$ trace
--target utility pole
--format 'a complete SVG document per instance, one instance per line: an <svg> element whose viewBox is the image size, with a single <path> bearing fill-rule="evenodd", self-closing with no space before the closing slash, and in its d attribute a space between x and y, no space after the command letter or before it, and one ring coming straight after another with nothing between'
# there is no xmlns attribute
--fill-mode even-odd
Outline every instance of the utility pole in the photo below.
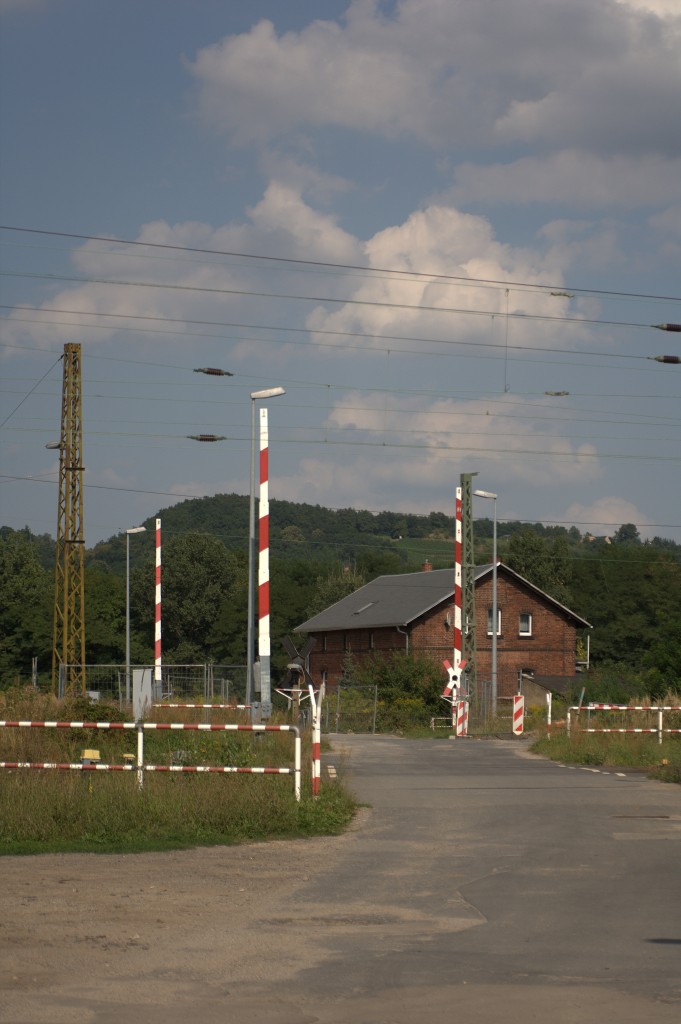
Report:
<svg viewBox="0 0 681 1024"><path fill-rule="evenodd" d="M65 666L64 692L72 695L85 692L84 553L82 478L83 474L82 453L81 346L77 342L64 345L61 429L59 446L59 497L55 573L52 672L52 690L57 693L61 666Z"/></svg>
<svg viewBox="0 0 681 1024"><path fill-rule="evenodd" d="M476 696L476 626L475 603L475 576L472 505L472 480L477 473L462 473L459 480L462 491L462 639L462 656L465 661L469 695L472 701Z"/></svg>

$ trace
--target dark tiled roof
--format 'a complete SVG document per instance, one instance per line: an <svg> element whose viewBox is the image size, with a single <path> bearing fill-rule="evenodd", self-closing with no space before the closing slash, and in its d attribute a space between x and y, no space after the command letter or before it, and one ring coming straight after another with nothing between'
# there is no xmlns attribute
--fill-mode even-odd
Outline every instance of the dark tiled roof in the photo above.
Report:
<svg viewBox="0 0 681 1024"><path fill-rule="evenodd" d="M454 572L452 568L381 576L296 627L294 632L316 632L397 626L404 627L444 602L454 598ZM499 562L498 573L503 572L538 594L583 626L588 627L589 623ZM493 565L477 566L474 571L476 583L493 570Z"/></svg>
<svg viewBox="0 0 681 1024"><path fill-rule="evenodd" d="M405 626L417 618L448 599L453 599L454 589L454 573L452 568L423 572L381 576L311 618L296 628L295 632L306 632L330 630L346 630L362 628L388 626ZM491 565L475 569L477 579Z"/></svg>

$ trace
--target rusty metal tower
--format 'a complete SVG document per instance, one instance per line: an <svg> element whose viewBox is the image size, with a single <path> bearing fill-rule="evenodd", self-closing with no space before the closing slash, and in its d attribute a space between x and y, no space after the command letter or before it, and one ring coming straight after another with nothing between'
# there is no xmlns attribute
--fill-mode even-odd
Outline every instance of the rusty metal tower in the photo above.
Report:
<svg viewBox="0 0 681 1024"><path fill-rule="evenodd" d="M474 700L476 696L476 625L475 602L475 576L472 504L472 479L478 473L463 473L460 477L460 484L462 492L462 654L467 663L466 673L469 692Z"/></svg>
<svg viewBox="0 0 681 1024"><path fill-rule="evenodd" d="M52 680L53 693L61 690L60 679L63 679L63 692L67 694L85 693L84 550L82 479L83 473L82 452L81 351L81 344L71 343L64 346L61 430L59 445L59 503L55 569Z"/></svg>

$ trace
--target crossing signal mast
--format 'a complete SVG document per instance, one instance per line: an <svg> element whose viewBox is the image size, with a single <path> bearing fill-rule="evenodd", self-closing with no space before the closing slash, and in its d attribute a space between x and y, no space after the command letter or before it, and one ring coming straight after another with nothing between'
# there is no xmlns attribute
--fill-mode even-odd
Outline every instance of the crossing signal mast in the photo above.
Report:
<svg viewBox="0 0 681 1024"><path fill-rule="evenodd" d="M64 345L61 427L59 450L59 497L55 573L53 634L52 685L53 693L61 690L59 677L63 677L63 693L73 695L85 692L84 551L82 478L84 469L82 462L81 345L76 342Z"/></svg>
<svg viewBox="0 0 681 1024"><path fill-rule="evenodd" d="M477 695L475 587L475 567L472 504L473 477L479 474L474 472L460 474L460 484L462 492L462 646L463 659L466 663L466 670L469 694L475 699Z"/></svg>

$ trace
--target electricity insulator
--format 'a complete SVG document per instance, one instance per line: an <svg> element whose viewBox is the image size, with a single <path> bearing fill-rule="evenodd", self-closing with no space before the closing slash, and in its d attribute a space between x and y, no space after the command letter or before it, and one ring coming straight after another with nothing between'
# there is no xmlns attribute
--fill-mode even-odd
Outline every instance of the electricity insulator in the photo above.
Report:
<svg viewBox="0 0 681 1024"><path fill-rule="evenodd" d="M223 435L205 434L200 434L198 435L187 435L188 439L190 439L202 442L214 442L224 440L227 438Z"/></svg>
<svg viewBox="0 0 681 1024"><path fill-rule="evenodd" d="M681 357L673 355L657 355L659 356L649 357L647 358L657 361L661 363L672 364L681 364Z"/></svg>
<svg viewBox="0 0 681 1024"><path fill-rule="evenodd" d="M224 376L233 376L234 374L230 372L220 368L211 367L195 368L194 372L202 373L207 375Z"/></svg>
<svg viewBox="0 0 681 1024"><path fill-rule="evenodd" d="M681 333L681 324L673 323L662 323L660 324L652 325L654 328L669 332Z"/></svg>

